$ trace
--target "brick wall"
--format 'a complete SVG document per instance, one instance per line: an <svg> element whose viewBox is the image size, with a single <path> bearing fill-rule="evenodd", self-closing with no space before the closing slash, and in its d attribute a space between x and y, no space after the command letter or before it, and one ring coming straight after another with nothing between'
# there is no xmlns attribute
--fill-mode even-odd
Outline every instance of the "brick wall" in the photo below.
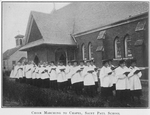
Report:
<svg viewBox="0 0 150 115"><path fill-rule="evenodd" d="M83 43L85 44L86 52L86 57L88 60L88 43L91 42L93 46L93 50L95 62L96 65L101 67L102 65L101 60L103 56L104 59L115 58L114 55L115 50L114 47L114 40L116 37L117 36L120 38L121 42L121 54L122 58L125 58L124 40L124 39L127 34L130 38L131 36L131 41L132 47L131 45L132 53L133 57L137 59L137 66L142 67L147 67L148 65L148 21L146 18L146 23L145 28L144 30L138 31L136 33L135 29L139 21L137 21L130 23L107 29L106 31L105 38L104 40L97 40L97 37L100 31L95 32L77 37L76 38L76 39L78 43L78 60L81 60L82 58L82 52L81 47ZM136 46L134 45L135 43L138 39L142 39L144 40L144 44L141 46ZM102 56L102 52L96 52L96 49L98 45L103 45L104 47L104 51ZM143 72L143 78L146 79L148 78L148 70L147 70ZM113 61L114 65L118 65L118 61L120 60Z"/></svg>

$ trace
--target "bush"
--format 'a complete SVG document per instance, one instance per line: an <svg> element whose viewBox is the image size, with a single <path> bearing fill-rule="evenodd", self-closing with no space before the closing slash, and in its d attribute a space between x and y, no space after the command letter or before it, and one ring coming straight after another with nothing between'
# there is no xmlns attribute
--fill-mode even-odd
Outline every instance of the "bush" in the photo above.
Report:
<svg viewBox="0 0 150 115"><path fill-rule="evenodd" d="M48 107L46 106L53 107L102 107L103 105L101 102L96 100L94 102L92 98L86 98L82 96L79 96L75 94L71 93L65 93L63 92L50 89L39 88L32 86L24 84L17 83L12 80L7 79L9 78L4 77L3 82L3 98L4 96L6 100L12 101L12 100L17 102L21 105L19 106L26 106L43 107ZM5 103L3 103L4 105L5 107Z"/></svg>

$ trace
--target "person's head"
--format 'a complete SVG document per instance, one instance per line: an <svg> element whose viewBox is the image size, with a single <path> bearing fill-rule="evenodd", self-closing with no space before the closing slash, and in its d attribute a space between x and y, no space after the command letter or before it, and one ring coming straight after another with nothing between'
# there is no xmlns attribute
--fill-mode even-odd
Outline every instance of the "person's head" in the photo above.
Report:
<svg viewBox="0 0 150 115"><path fill-rule="evenodd" d="M20 61L18 61L17 64L19 67L21 65Z"/></svg>
<svg viewBox="0 0 150 115"><path fill-rule="evenodd" d="M51 64L49 65L54 66L54 61L51 61Z"/></svg>
<svg viewBox="0 0 150 115"><path fill-rule="evenodd" d="M103 62L103 66L108 67L109 65L108 60L104 60Z"/></svg>
<svg viewBox="0 0 150 115"><path fill-rule="evenodd" d="M113 59L109 59L108 62L109 66L113 65L112 64Z"/></svg>
<svg viewBox="0 0 150 115"><path fill-rule="evenodd" d="M94 58L92 58L90 62L91 65L94 65Z"/></svg>
<svg viewBox="0 0 150 115"><path fill-rule="evenodd" d="M68 66L71 66L71 61L68 61Z"/></svg>
<svg viewBox="0 0 150 115"><path fill-rule="evenodd" d="M126 66L125 60L120 60L119 62L119 66L123 68L124 67Z"/></svg>
<svg viewBox="0 0 150 115"><path fill-rule="evenodd" d="M59 61L59 65L62 66L63 66L63 61Z"/></svg>
<svg viewBox="0 0 150 115"><path fill-rule="evenodd" d="M73 66L77 66L78 62L77 61L73 61Z"/></svg>
<svg viewBox="0 0 150 115"><path fill-rule="evenodd" d="M84 65L84 61L82 61L84 60L80 61L80 65L83 66Z"/></svg>
<svg viewBox="0 0 150 115"><path fill-rule="evenodd" d="M91 61L89 59L86 64L88 66L90 66Z"/></svg>
<svg viewBox="0 0 150 115"><path fill-rule="evenodd" d="M131 62L131 66L134 67L136 66L136 61L137 63L136 59L132 59Z"/></svg>

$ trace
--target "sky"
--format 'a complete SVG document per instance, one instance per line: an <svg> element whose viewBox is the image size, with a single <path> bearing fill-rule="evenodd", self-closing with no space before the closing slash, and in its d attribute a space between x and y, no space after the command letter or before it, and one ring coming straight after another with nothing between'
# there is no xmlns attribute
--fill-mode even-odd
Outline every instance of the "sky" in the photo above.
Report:
<svg viewBox="0 0 150 115"><path fill-rule="evenodd" d="M2 5L2 52L4 52L8 49L12 48L16 46L15 40L15 36L19 34L24 35L25 35L26 30L29 17L29 15L31 11L36 11L45 13L49 13L53 10L54 6L54 2L3 2ZM68 2L56 2L55 4L55 8L56 10L61 8L69 4Z"/></svg>

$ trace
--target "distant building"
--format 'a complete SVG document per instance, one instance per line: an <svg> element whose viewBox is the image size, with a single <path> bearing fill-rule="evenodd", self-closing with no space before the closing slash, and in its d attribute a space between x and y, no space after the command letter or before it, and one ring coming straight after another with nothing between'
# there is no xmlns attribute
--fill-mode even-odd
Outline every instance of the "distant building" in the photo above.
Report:
<svg viewBox="0 0 150 115"><path fill-rule="evenodd" d="M16 47L9 49L3 53L3 69L7 70L5 71L10 71L12 69L13 65L14 64L15 64L20 60L25 59L23 58L27 58L27 52L20 51L19 49L25 44L25 40L23 35L18 35L15 37L16 43Z"/></svg>
<svg viewBox="0 0 150 115"><path fill-rule="evenodd" d="M119 60L124 59L136 58L138 62L138 66L144 67L148 66L148 12L149 6L147 2L79 2L75 2L64 7L58 10L53 11L53 13L49 14L42 13L38 12L31 12L30 15L25 37L26 41L24 46L19 50L27 51L28 59L33 60L37 59L44 61L55 61L56 63L60 60L62 60L66 63L70 60L76 59L81 60L94 58L96 66L102 67L102 60L105 59L110 58L114 59L115 65L117 64ZM147 78L147 70L144 74L144 78Z"/></svg>

